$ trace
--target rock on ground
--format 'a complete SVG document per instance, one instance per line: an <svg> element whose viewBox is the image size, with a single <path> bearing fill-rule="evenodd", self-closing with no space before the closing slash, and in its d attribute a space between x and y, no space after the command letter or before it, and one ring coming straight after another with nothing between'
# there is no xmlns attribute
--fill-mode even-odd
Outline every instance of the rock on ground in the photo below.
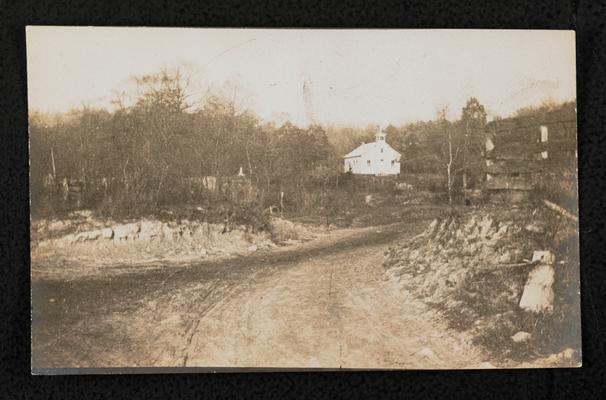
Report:
<svg viewBox="0 0 606 400"><path fill-rule="evenodd" d="M519 331L514 335L510 338L516 343L522 343L527 341L531 338L531 334L527 332Z"/></svg>
<svg viewBox="0 0 606 400"><path fill-rule="evenodd" d="M120 241L125 240L134 239L139 232L140 232L141 226L139 223L130 223L128 224L118 225L113 228L114 236L114 240Z"/></svg>
<svg viewBox="0 0 606 400"><path fill-rule="evenodd" d="M555 278L555 271L551 265L539 265L531 271L520 300L519 307L527 311L538 313L544 311L548 312L553 311L554 295L553 286Z"/></svg>

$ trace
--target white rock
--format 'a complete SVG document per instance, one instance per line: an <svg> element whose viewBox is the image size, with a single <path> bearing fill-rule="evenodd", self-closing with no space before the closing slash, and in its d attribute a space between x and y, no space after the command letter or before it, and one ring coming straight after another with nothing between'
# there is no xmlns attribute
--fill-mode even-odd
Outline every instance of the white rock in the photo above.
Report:
<svg viewBox="0 0 606 400"><path fill-rule="evenodd" d="M192 231L190 227L187 225L181 225L179 229L179 234L182 238L187 239L191 239L192 235Z"/></svg>
<svg viewBox="0 0 606 400"><path fill-rule="evenodd" d="M114 240L121 240L134 239L137 234L139 233L140 229L140 225L136 223L131 223L129 224L119 225L113 228L114 236Z"/></svg>
<svg viewBox="0 0 606 400"><path fill-rule="evenodd" d="M102 229L102 237L106 239L111 239L113 236L113 230L110 228L106 228Z"/></svg>
<svg viewBox="0 0 606 400"><path fill-rule="evenodd" d="M478 365L478 369L496 369L496 367L494 365L487 361L485 361Z"/></svg>
<svg viewBox="0 0 606 400"><path fill-rule="evenodd" d="M533 254L532 261L539 261L543 264L547 264L551 265L555 263L555 256L552 252L548 251L534 251Z"/></svg>
<svg viewBox="0 0 606 400"><path fill-rule="evenodd" d="M574 359L577 353L577 351L571 348L567 348L560 353L563 357L569 360L570 360Z"/></svg>
<svg viewBox="0 0 606 400"><path fill-rule="evenodd" d="M161 231L161 227L159 223L157 223L150 221L142 221L139 234L139 240L150 240L160 235Z"/></svg>
<svg viewBox="0 0 606 400"><path fill-rule="evenodd" d="M519 331L510 338L516 343L522 343L527 341L531 338L531 334L527 332Z"/></svg>
<svg viewBox="0 0 606 400"><path fill-rule="evenodd" d="M257 251L258 248L257 245L252 245L247 248L249 252L250 251L253 252Z"/></svg>
<svg viewBox="0 0 606 400"><path fill-rule="evenodd" d="M175 230L171 227L167 225L169 224L164 223L161 228L162 234L162 236L166 239L171 239L175 237Z"/></svg>
<svg viewBox="0 0 606 400"><path fill-rule="evenodd" d="M524 229L530 232L534 233L538 233L540 234L545 233L545 228L542 224L536 223L532 223L527 225L526 225Z"/></svg>
<svg viewBox="0 0 606 400"><path fill-rule="evenodd" d="M102 236L102 231L100 230L96 230L92 231L82 232L76 236L75 240L78 241L95 240Z"/></svg>
<svg viewBox="0 0 606 400"><path fill-rule="evenodd" d="M519 305L522 309L537 313L543 311L553 311L554 294L553 285L555 277L555 273L553 267L549 265L543 264L534 268L530 273L521 298Z"/></svg>
<svg viewBox="0 0 606 400"><path fill-rule="evenodd" d="M432 360L436 360L437 358L435 354L430 348L426 347L425 347L419 351L418 354L428 359Z"/></svg>

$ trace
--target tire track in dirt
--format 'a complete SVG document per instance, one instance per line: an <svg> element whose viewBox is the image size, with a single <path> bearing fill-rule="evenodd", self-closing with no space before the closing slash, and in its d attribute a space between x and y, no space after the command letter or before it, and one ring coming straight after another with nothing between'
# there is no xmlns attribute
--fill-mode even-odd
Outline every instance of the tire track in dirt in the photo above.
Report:
<svg viewBox="0 0 606 400"><path fill-rule="evenodd" d="M192 340L188 361L188 366L211 367L359 368L474 368L482 362L482 355L479 349L473 347L462 338L447 329L430 310L414 299L408 298L386 285L383 279L382 257L385 246L375 244L310 259L279 270L255 283L252 290L240 291L204 315Z"/></svg>
<svg viewBox="0 0 606 400"><path fill-rule="evenodd" d="M34 367L212 366L217 367L249 366L364 367L418 367L429 364L403 362L413 347L422 345L409 338L422 336L410 330L411 320L397 316L406 313L406 300L389 293L383 283L382 254L387 244L400 237L409 237L423 229L425 220L380 227L339 231L311 242L272 253L262 253L226 260L148 269L124 274L69 280L43 280L34 278L32 283ZM385 341L380 358L365 364L362 360L379 347L372 343ZM406 343L398 338L398 328L410 336ZM417 330L443 328L425 324L416 324ZM409 306L408 312L421 313L427 311ZM391 320L398 322L381 326L383 322ZM86 352L82 347L77 343L86 343ZM399 346L409 352L404 355Z"/></svg>

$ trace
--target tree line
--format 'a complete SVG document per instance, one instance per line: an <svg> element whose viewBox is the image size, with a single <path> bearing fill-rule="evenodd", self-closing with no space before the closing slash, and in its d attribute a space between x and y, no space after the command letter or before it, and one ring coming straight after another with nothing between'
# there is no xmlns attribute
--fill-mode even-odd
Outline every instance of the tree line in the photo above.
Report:
<svg viewBox="0 0 606 400"><path fill-rule="evenodd" d="M262 121L250 111L237 105L235 98L220 94L206 94L198 101L192 101L190 81L178 69L134 78L134 88L128 100L116 99L113 110L85 107L60 115L50 115L34 112L30 113L30 180L32 213L51 211L60 207L49 194L49 187L56 191L63 180L74 179L84 183L83 206L113 213L156 209L165 205L192 201L213 207L226 201L207 187L196 185L200 178L211 177L220 182L243 174L254 189L254 196L246 200L257 207L264 208L277 204L295 213L334 209L347 201L347 178L341 157L363 142L375 140L376 126L354 127L312 125L304 129L288 122L280 126ZM477 99L471 98L462 110L460 119L450 122L446 117L446 109L442 109L434 120L386 127L387 141L402 154L401 167L403 174L433 174L440 177L440 183L434 190L447 194L449 199L462 188L478 186L483 178L482 157L486 111Z"/></svg>
<svg viewBox="0 0 606 400"><path fill-rule="evenodd" d="M232 98L215 94L206 95L198 104L190 102L188 82L178 71L164 71L157 74L135 78L134 101L127 105L119 100L114 111L85 107L60 116L51 116L33 112L30 116L30 180L33 212L52 205L46 194L50 186L58 187L63 179L76 179L85 185L83 206L99 209L112 203L112 210L150 209L194 199L219 203L221 199L211 190L192 191L192 178L209 177L219 181L243 174L257 190L253 200L263 205L279 202L280 192L287 193L286 200L291 211L304 208L306 189L325 186L338 176L340 157L328 141L325 130L316 124L304 129L289 123L279 126L261 121L250 111L238 107Z"/></svg>

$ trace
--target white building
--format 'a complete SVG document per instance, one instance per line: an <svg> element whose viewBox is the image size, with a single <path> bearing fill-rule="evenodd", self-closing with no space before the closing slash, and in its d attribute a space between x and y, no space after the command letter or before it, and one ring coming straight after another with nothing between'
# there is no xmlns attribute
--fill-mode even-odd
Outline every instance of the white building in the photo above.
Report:
<svg viewBox="0 0 606 400"><path fill-rule="evenodd" d="M350 171L354 174L377 175L392 175L400 173L400 154L389 145L385 139L386 135L383 131L375 135L376 141L369 143L364 143L343 157L344 159L344 172Z"/></svg>

